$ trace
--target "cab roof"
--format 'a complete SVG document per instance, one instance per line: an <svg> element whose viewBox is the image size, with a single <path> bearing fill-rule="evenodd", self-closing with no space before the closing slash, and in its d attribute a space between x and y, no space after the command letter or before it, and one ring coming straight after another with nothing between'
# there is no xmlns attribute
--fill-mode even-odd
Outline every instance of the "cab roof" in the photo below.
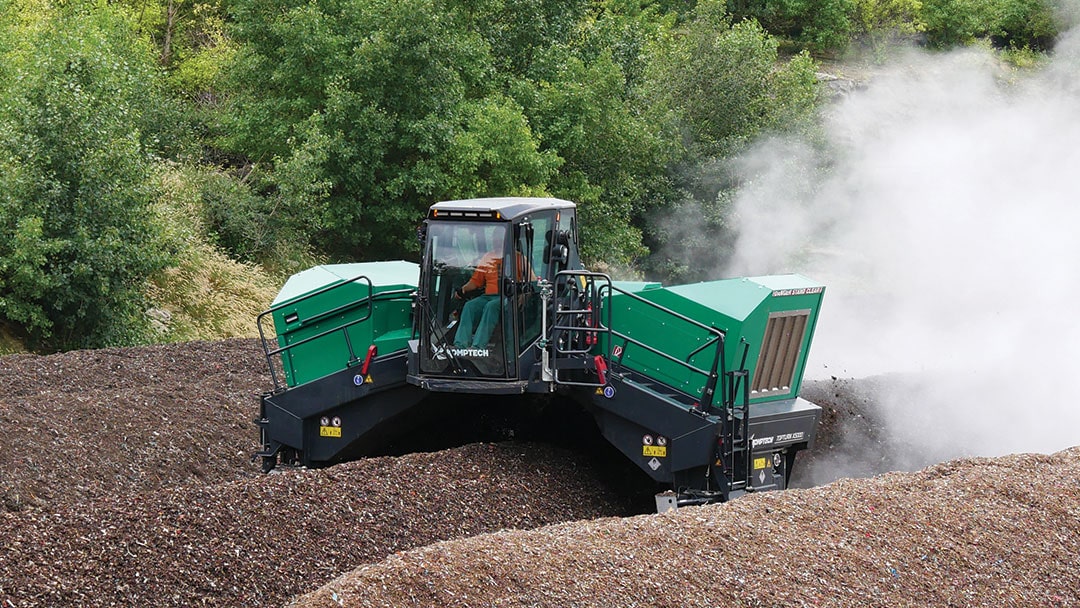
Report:
<svg viewBox="0 0 1080 608"><path fill-rule="evenodd" d="M438 202L430 207L428 218L479 219L498 219L511 221L528 214L547 210L572 209L576 207L575 203L561 199L551 198L519 197L491 197Z"/></svg>

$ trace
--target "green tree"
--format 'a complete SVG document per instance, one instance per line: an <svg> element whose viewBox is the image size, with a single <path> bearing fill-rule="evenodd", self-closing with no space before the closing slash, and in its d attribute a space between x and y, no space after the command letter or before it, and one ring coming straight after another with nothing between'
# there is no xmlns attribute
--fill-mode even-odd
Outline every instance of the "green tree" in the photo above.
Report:
<svg viewBox="0 0 1080 608"><path fill-rule="evenodd" d="M1051 0L922 0L921 16L926 25L927 38L931 45L941 49L970 43L978 39L986 39L999 48L1028 49L1046 50L1052 48L1060 31L1069 28L1068 15L1062 3Z"/></svg>
<svg viewBox="0 0 1080 608"><path fill-rule="evenodd" d="M652 64L650 85L655 103L673 113L691 139L695 156L707 158L731 156L764 132L796 130L812 126L820 99L814 72L815 64L805 52L784 63L778 57L778 41L752 20L732 24L719 3L700 3L695 19L669 44L660 48Z"/></svg>
<svg viewBox="0 0 1080 608"><path fill-rule="evenodd" d="M225 141L233 151L272 166L272 179L263 193L267 204L306 220L309 240L336 259L365 259L411 255L416 251L415 228L429 205L442 198L513 192L542 192L547 175L558 161L552 154L541 151L519 109L502 95L488 41L468 24L474 16L458 4L436 0L413 0L391 3L370 0L344 0L317 4L242 0L236 10L239 61L231 73L230 135Z"/></svg>
<svg viewBox="0 0 1080 608"><path fill-rule="evenodd" d="M683 137L685 152L670 173L682 198L650 217L644 243L654 252L646 262L647 270L669 280L694 280L710 278L710 272L718 266L732 237L730 216L736 183L728 166L752 141L772 134L787 133L813 134L821 96L815 75L816 64L805 51L783 62L778 55L778 41L753 21L732 22L718 2L700 2L693 18L657 46L648 69L649 98L654 112L665 117Z"/></svg>
<svg viewBox="0 0 1080 608"><path fill-rule="evenodd" d="M771 34L792 40L815 52L842 50L847 47L853 30L852 17L854 13L856 0L728 0L727 11L737 20L752 19L757 21ZM699 3L699 15L701 6L708 3Z"/></svg>
<svg viewBox="0 0 1080 608"><path fill-rule="evenodd" d="M135 39L129 22L118 12L97 3L69 2L56 10L10 3L0 15L0 145L0 318L23 328L32 346L45 349L62 349L132 343L144 339L147 326L141 297L148 277L166 264L167 256L149 210L153 199L152 158L157 135L151 125L163 100L157 95L159 79L146 48Z"/></svg>
<svg viewBox="0 0 1080 608"><path fill-rule="evenodd" d="M987 33L995 45L1004 48L1031 48L1043 50L1052 48L1059 33L1059 22L1055 12L1056 7L1050 2L1042 0L1000 0L994 5L993 21Z"/></svg>
<svg viewBox="0 0 1080 608"><path fill-rule="evenodd" d="M911 36L926 29L920 17L922 6L921 0L855 0L853 22L855 37L866 46L876 50L881 50L898 39Z"/></svg>
<svg viewBox="0 0 1080 608"><path fill-rule="evenodd" d="M675 197L667 171L679 151L679 133L665 131L666 124L652 113L649 101L641 95L648 57L646 50L655 40L665 36L675 19L650 4L623 0L607 0L593 3L590 12L578 21L574 34L535 51L529 69L510 84L511 95L521 103L543 149L559 156L563 163L551 178L548 189L552 194L575 201L579 206L584 258L590 263L603 262L613 267L630 267L647 252L641 241L642 220L651 210L668 205Z"/></svg>
<svg viewBox="0 0 1080 608"><path fill-rule="evenodd" d="M586 0L459 0L455 4L461 7L467 16L465 26L480 33L489 46L498 71L505 76L519 76L527 72L537 56L553 45L567 42L575 35L583 20L588 19L593 6L598 3Z"/></svg>
<svg viewBox="0 0 1080 608"><path fill-rule="evenodd" d="M636 111L623 73L609 51L589 60L578 57L571 48L553 47L532 71L533 82L518 84L515 93L522 100L544 147L557 153L563 162L557 174L551 178L549 189L555 195L575 201L580 207L583 255L589 262L603 261L616 266L629 266L647 252L642 243L639 219L662 199L667 184L665 171L673 149L654 123Z"/></svg>
<svg viewBox="0 0 1080 608"><path fill-rule="evenodd" d="M969 43L977 37L986 34L988 23L987 17L990 13L993 0L925 0L922 11L922 16L925 22L928 41L935 47L947 47Z"/></svg>
<svg viewBox="0 0 1080 608"><path fill-rule="evenodd" d="M520 106L509 98L494 95L466 105L464 127L458 132L447 151L444 170L449 180L448 198L487 196L525 196L546 194L543 188L562 161L552 150L540 152L538 143Z"/></svg>

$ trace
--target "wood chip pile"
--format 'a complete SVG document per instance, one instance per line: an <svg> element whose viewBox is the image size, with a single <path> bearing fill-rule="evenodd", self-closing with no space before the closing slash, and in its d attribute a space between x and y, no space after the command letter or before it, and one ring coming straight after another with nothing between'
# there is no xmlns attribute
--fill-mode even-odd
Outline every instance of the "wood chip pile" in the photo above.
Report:
<svg viewBox="0 0 1080 608"><path fill-rule="evenodd" d="M13 355L0 358L0 512L151 490L183 483L204 484L236 479L238 475L258 475L258 469L249 466L250 455L257 449L257 432L252 421L257 412L256 395L272 384L260 349L255 340L229 340L136 348L73 351L49 356Z"/></svg>
<svg viewBox="0 0 1080 608"><path fill-rule="evenodd" d="M870 479L842 480L820 488L748 496L726 504L684 509L674 513L561 524L534 531L511 531L442 543L394 555L379 563L365 566L290 604L291 608L480 606L521 607L606 606L836 606L1075 606L1080 604L1080 447L1050 455L1028 455L952 461L914 473L892 473Z"/></svg>
<svg viewBox="0 0 1080 608"><path fill-rule="evenodd" d="M260 349L252 339L0 358L0 608L51 606L297 606L548 606L801 605L1080 605L1072 589L1078 588L1078 452L951 462L918 472L745 498L723 505L650 516L626 517L643 511L636 495L632 503L600 459L563 447L534 443L475 443L444 451L368 459L321 470L279 470L265 477L249 459L257 447L257 395L271 384ZM812 397L825 407L817 448L804 456L802 485L821 483L813 469L832 468L834 453L863 464L859 474L877 474L893 463L876 455L888 434L863 408L868 395L841 381L818 385Z"/></svg>
<svg viewBox="0 0 1080 608"><path fill-rule="evenodd" d="M42 357L25 355L0 357L0 484L6 509L0 510L0 608L43 606L279 606L298 593L309 591L340 574L393 553L442 540L511 528L529 528L570 520L627 514L625 501L605 490L590 464L566 449L536 444L475 444L441 452L369 459L322 470L280 470L264 477L249 458L257 448L257 434L251 421L257 411L256 394L271 384L256 341L237 340L146 348L80 351Z"/></svg>
<svg viewBox="0 0 1080 608"><path fill-rule="evenodd" d="M590 519L619 512L616 498L595 494L598 483L585 468L576 466L568 452L542 445L472 445L447 451L370 459L316 471L290 470L260 478L104 498L51 508L0 514L0 543L6 548L0 563L0 606L279 606L292 596L315 588L341 573L396 552L443 540L513 528L527 528L576 519Z"/></svg>

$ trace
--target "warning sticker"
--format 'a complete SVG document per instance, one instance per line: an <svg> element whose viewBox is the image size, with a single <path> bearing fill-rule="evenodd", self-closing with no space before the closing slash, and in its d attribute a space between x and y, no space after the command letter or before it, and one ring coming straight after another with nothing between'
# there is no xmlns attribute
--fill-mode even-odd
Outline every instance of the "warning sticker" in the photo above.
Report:
<svg viewBox="0 0 1080 608"><path fill-rule="evenodd" d="M643 456L662 457L666 457L666 446L644 445L643 448Z"/></svg>
<svg viewBox="0 0 1080 608"><path fill-rule="evenodd" d="M762 469L766 468L767 464L767 458L761 457L763 458L754 458L753 463L753 469L755 470Z"/></svg>
<svg viewBox="0 0 1080 608"><path fill-rule="evenodd" d="M332 426L320 426L320 436L325 437L332 437L341 438L341 428Z"/></svg>

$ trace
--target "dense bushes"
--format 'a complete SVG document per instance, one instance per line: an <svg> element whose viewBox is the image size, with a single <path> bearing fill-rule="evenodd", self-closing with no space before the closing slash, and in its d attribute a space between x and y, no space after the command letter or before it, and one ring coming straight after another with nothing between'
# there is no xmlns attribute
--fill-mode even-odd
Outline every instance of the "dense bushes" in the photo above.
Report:
<svg viewBox="0 0 1080 608"><path fill-rule="evenodd" d="M925 22L928 41L934 46L945 47L968 43L978 38L989 39L998 47L1046 49L1051 48L1060 28L1069 25L1061 20L1067 16L1055 12L1059 7L1047 0L923 0L922 17Z"/></svg>
<svg viewBox="0 0 1080 608"><path fill-rule="evenodd" d="M918 33L919 39L939 49L969 43L977 39L987 39L1000 48L1050 48L1059 31L1071 25L1058 0L732 0L728 0L728 9L737 19L755 19L769 32L815 52L841 53L853 45L877 48L895 39L911 38Z"/></svg>
<svg viewBox="0 0 1080 608"><path fill-rule="evenodd" d="M152 156L159 137L154 122L166 100L158 96L157 79L148 49L138 44L128 23L116 13L99 5L80 7L68 4L63 9L31 15L32 19L19 19L18 12L0 11L0 164L0 319L20 327L31 345L45 349L60 349L137 341L148 326L141 310L145 279L168 263L168 256L149 209L156 196L151 174Z"/></svg>
<svg viewBox="0 0 1080 608"><path fill-rule="evenodd" d="M429 204L442 199L494 195L552 195L579 203L586 261L663 278L704 278L691 262L700 253L721 251L731 239L730 202L738 188L727 168L749 143L772 132L813 132L821 99L810 52L832 56L909 37L940 48L981 38L1011 49L1048 48L1066 23L1050 0L731 0L638 2L627 0L208 0L204 2L0 0L0 334L16 332L38 349L56 349L236 333L226 318L244 296L265 300L282 276L315 262L415 257L414 229ZM184 318L152 335L144 310L156 304ZM691 218L696 229L656 218ZM208 297L208 288L229 297Z"/></svg>

